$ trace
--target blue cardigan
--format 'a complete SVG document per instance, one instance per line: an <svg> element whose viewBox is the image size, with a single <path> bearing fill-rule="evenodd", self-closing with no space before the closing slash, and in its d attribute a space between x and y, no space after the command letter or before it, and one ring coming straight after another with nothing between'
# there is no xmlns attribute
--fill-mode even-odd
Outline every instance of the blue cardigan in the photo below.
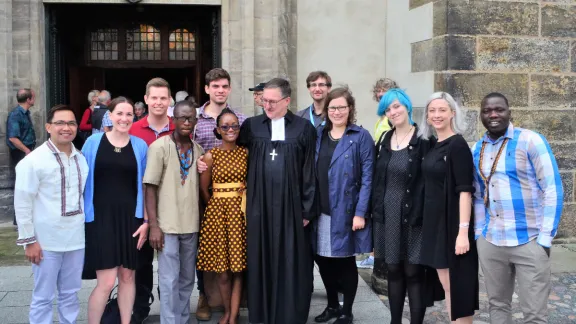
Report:
<svg viewBox="0 0 576 324"><path fill-rule="evenodd" d="M106 133L98 133L90 136L85 143L82 149L82 152L86 159L89 167L89 171L84 193L85 222L88 223L94 221L94 207L93 203L94 187L94 175L96 156L102 137ZM144 214L143 195L142 182L146 166L148 146L144 140L134 136L130 136L130 140L134 151L137 163L137 170L138 174L137 181L137 199L136 212L135 216L138 218L143 218Z"/></svg>

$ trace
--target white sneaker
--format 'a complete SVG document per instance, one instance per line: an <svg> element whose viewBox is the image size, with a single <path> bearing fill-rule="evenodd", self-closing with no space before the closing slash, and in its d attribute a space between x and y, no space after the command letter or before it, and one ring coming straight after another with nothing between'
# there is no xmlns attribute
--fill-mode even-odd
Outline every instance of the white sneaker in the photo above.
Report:
<svg viewBox="0 0 576 324"><path fill-rule="evenodd" d="M374 258L373 256L369 256L369 257L361 261L356 261L357 267L358 268L369 269L373 269L374 265Z"/></svg>

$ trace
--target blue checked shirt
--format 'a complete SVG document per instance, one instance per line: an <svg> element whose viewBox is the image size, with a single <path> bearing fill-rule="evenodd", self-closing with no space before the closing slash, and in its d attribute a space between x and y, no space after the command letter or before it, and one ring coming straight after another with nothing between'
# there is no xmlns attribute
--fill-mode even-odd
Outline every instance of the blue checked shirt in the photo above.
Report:
<svg viewBox="0 0 576 324"><path fill-rule="evenodd" d="M474 185L476 189L474 196L475 224L475 233L476 239L481 235L489 242L497 246L518 246L536 239L539 245L550 247L560 222L563 205L563 188L555 158L547 141L543 136L533 131L514 127L510 124L505 135L494 141L486 134L472 148L475 170ZM488 178L498 151L503 143L505 137L509 139L497 163L496 170L489 183L489 206L485 208L484 199L485 186L479 171L479 166L482 143L486 142L483 161L483 174Z"/></svg>

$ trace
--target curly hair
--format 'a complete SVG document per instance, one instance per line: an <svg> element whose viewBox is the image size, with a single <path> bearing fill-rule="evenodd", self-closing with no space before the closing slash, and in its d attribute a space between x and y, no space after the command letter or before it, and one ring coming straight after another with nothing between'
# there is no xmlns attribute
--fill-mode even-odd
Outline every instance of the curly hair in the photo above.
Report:
<svg viewBox="0 0 576 324"><path fill-rule="evenodd" d="M382 89L387 91L387 90L395 88L399 88L399 86L397 82L389 78L382 78L378 80L377 80L372 90L373 95L373 99L377 102L379 102L378 93L378 91Z"/></svg>
<svg viewBox="0 0 576 324"><path fill-rule="evenodd" d="M347 86L343 86L334 89L330 91L325 101L323 112L323 116L328 116L328 107L331 101L335 99L341 98L345 99L349 108L349 113L347 123L349 125L356 123L356 116L355 99ZM333 125L329 117L326 117L326 123L325 130L328 131L332 130Z"/></svg>

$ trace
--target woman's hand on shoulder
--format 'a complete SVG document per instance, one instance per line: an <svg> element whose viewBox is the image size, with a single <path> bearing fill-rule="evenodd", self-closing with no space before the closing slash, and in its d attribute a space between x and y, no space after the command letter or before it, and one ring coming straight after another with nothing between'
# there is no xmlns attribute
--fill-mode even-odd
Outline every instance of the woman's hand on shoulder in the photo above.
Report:
<svg viewBox="0 0 576 324"><path fill-rule="evenodd" d="M207 153L201 156L197 159L197 171L200 173L202 173L207 170L210 165L211 167L212 161L212 156L210 152L207 152Z"/></svg>

